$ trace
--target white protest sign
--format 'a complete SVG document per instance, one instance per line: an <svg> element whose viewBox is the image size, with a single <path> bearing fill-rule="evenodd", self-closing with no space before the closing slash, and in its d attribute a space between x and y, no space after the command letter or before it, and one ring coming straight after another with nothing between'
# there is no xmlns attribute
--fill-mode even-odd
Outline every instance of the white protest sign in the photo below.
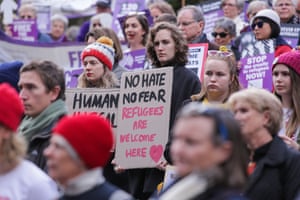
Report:
<svg viewBox="0 0 300 200"><path fill-rule="evenodd" d="M106 117L111 123L112 128L116 131L117 125L117 112L120 93L120 89L110 89L88 88L77 88L75 89L67 89L65 95L66 93L66 102L68 109L69 114L75 115L86 114L87 112L92 113Z"/></svg>
<svg viewBox="0 0 300 200"><path fill-rule="evenodd" d="M118 114L118 125L116 145L116 155L115 153L116 162L121 166L125 168L144 168L156 166L163 156L164 147L168 140L169 124L173 74L173 68L166 67L164 68L141 71L123 73L121 81L120 100Z"/></svg>
<svg viewBox="0 0 300 200"><path fill-rule="evenodd" d="M186 63L186 68L190 69L194 72L199 76L200 80L202 80L204 73L204 66L207 55L208 48L208 44L206 43L200 43L198 44L189 44L188 61L187 65Z"/></svg>

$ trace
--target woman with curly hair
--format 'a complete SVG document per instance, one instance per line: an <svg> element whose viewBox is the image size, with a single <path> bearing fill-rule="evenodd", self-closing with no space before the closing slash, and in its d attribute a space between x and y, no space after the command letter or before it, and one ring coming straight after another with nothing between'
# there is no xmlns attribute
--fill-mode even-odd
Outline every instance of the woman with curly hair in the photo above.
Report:
<svg viewBox="0 0 300 200"><path fill-rule="evenodd" d="M115 56L115 51L113 47L113 42L109 37L101 37L95 42L87 46L83 51L81 55L81 59L84 67L83 73L79 76L78 81L78 88L90 88L92 87L97 88L112 88L118 86L118 81L114 73L111 71L114 64Z"/></svg>

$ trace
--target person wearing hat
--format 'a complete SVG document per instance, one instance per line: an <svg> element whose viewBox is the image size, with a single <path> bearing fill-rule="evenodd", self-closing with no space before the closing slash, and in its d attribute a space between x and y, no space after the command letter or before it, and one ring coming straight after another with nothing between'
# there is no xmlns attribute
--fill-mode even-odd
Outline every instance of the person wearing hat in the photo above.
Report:
<svg viewBox="0 0 300 200"><path fill-rule="evenodd" d="M83 65L84 70L82 74L78 77L78 88L88 88L92 87L97 88L112 88L118 86L118 80L112 70L114 64L115 56L115 51L113 47L113 41L109 38L105 36L102 36L95 42L89 45L82 51L81 58Z"/></svg>
<svg viewBox="0 0 300 200"><path fill-rule="evenodd" d="M47 158L47 165L49 175L58 182L63 192L63 196L59 199L68 199L77 200L82 199L95 200L119 200L132 199L132 197L128 194L106 181L102 173L104 167L107 163L110 157L114 142L112 129L109 123L104 117L92 114L85 114L87 115L67 116L60 120L57 125L52 129L53 133L50 141L50 145L45 149L44 154Z"/></svg>
<svg viewBox="0 0 300 200"><path fill-rule="evenodd" d="M300 50L295 50L283 54L274 60L273 67L273 83L275 95L277 95L281 101L283 106L283 118L284 118L282 127L279 133L287 144L300 152L300 100L300 87L299 89L300 81Z"/></svg>
<svg viewBox="0 0 300 200"><path fill-rule="evenodd" d="M31 162L24 159L26 152L26 144L24 138L17 134L16 132L23 116L24 108L16 90L7 83L2 83L0 86L0 160L0 200L38 200L42 199L47 200L52 200L58 198L58 191L55 182L46 174Z"/></svg>
<svg viewBox="0 0 300 200"><path fill-rule="evenodd" d="M270 9L265 9L261 10L252 18L251 23L251 27L255 36L256 40L260 40L275 39L275 57L276 57L285 52L287 52L291 50L292 49L288 43L279 35L280 33L280 19L278 14L274 11Z"/></svg>
<svg viewBox="0 0 300 200"><path fill-rule="evenodd" d="M18 84L17 86L19 79L19 71L23 64L23 63L19 61L16 61L12 62L4 63L0 64L0 83L8 83L18 91L19 91Z"/></svg>

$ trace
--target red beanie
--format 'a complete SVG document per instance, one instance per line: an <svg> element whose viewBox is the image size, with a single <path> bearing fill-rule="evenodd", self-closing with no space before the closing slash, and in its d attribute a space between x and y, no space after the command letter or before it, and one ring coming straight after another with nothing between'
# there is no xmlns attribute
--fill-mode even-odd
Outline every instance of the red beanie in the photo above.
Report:
<svg viewBox="0 0 300 200"><path fill-rule="evenodd" d="M109 38L105 36L102 36L95 42L89 45L82 51L81 57L82 63L86 56L93 56L95 57L101 62L105 65L106 65L111 71L114 64L114 60L115 52L113 46L113 41Z"/></svg>
<svg viewBox="0 0 300 200"><path fill-rule="evenodd" d="M273 67L272 70L278 64L283 64L292 69L300 76L300 51L298 50L293 50L282 54L276 58L275 59L273 63Z"/></svg>
<svg viewBox="0 0 300 200"><path fill-rule="evenodd" d="M0 124L1 124L9 128L14 131L16 131L21 121L24 112L24 108L17 92L14 88L7 83L2 83L4 84L0 84L0 95L1 93L0 102Z"/></svg>
<svg viewBox="0 0 300 200"><path fill-rule="evenodd" d="M109 122L103 117L93 114L86 114L88 115L67 116L61 119L53 129L53 133L61 136L68 142L88 168L102 167L106 165L111 155L111 151L113 147L113 134L112 129Z"/></svg>

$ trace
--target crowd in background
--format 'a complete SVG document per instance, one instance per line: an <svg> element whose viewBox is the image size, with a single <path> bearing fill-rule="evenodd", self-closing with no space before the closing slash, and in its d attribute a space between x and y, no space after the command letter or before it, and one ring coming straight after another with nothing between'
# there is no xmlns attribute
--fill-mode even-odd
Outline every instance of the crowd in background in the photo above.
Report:
<svg viewBox="0 0 300 200"><path fill-rule="evenodd" d="M173 74L168 141L165 146L163 159L159 160L155 168L125 169L114 161L114 144L113 131L108 121L103 116L89 115L69 116L65 100L66 85L63 68L50 60L34 61L24 64L19 61L0 64L0 199L10 200L37 199L119 199L196 199L283 200L300 200L300 50L295 46L291 46L280 34L282 24L300 24L300 1L294 0L250 1L245 14L248 20L240 18L245 4L245 0L221 0L220 8L225 16L215 21L212 33L205 33L205 16L200 6L186 5L175 12L170 4L165 1L156 1L149 4L148 8L153 21L151 26L145 13L131 13L125 16L121 25L125 41L120 40L112 28L114 11L109 0L100 0L96 2L97 13L79 27L69 26L69 19L61 14L51 15L51 31L47 33L38 32L37 42L60 43L74 41L85 42L86 46L82 50L80 58L84 69L78 78L77 88L119 88L122 73L128 71L121 63L124 53L144 49L146 53L144 65L145 70L172 66ZM240 63L243 33L252 33L254 41L274 40L274 63L269 67L272 71L272 76L268 77L273 83L273 92L256 88L244 88L239 80L239 72L244 66ZM189 44L206 43L208 48L203 78L187 68ZM19 19L35 19L37 11L33 4L25 4L20 6L18 13ZM176 177L170 182L164 182L164 175L170 164L175 167ZM13 36L7 27L3 30L8 37Z"/></svg>

